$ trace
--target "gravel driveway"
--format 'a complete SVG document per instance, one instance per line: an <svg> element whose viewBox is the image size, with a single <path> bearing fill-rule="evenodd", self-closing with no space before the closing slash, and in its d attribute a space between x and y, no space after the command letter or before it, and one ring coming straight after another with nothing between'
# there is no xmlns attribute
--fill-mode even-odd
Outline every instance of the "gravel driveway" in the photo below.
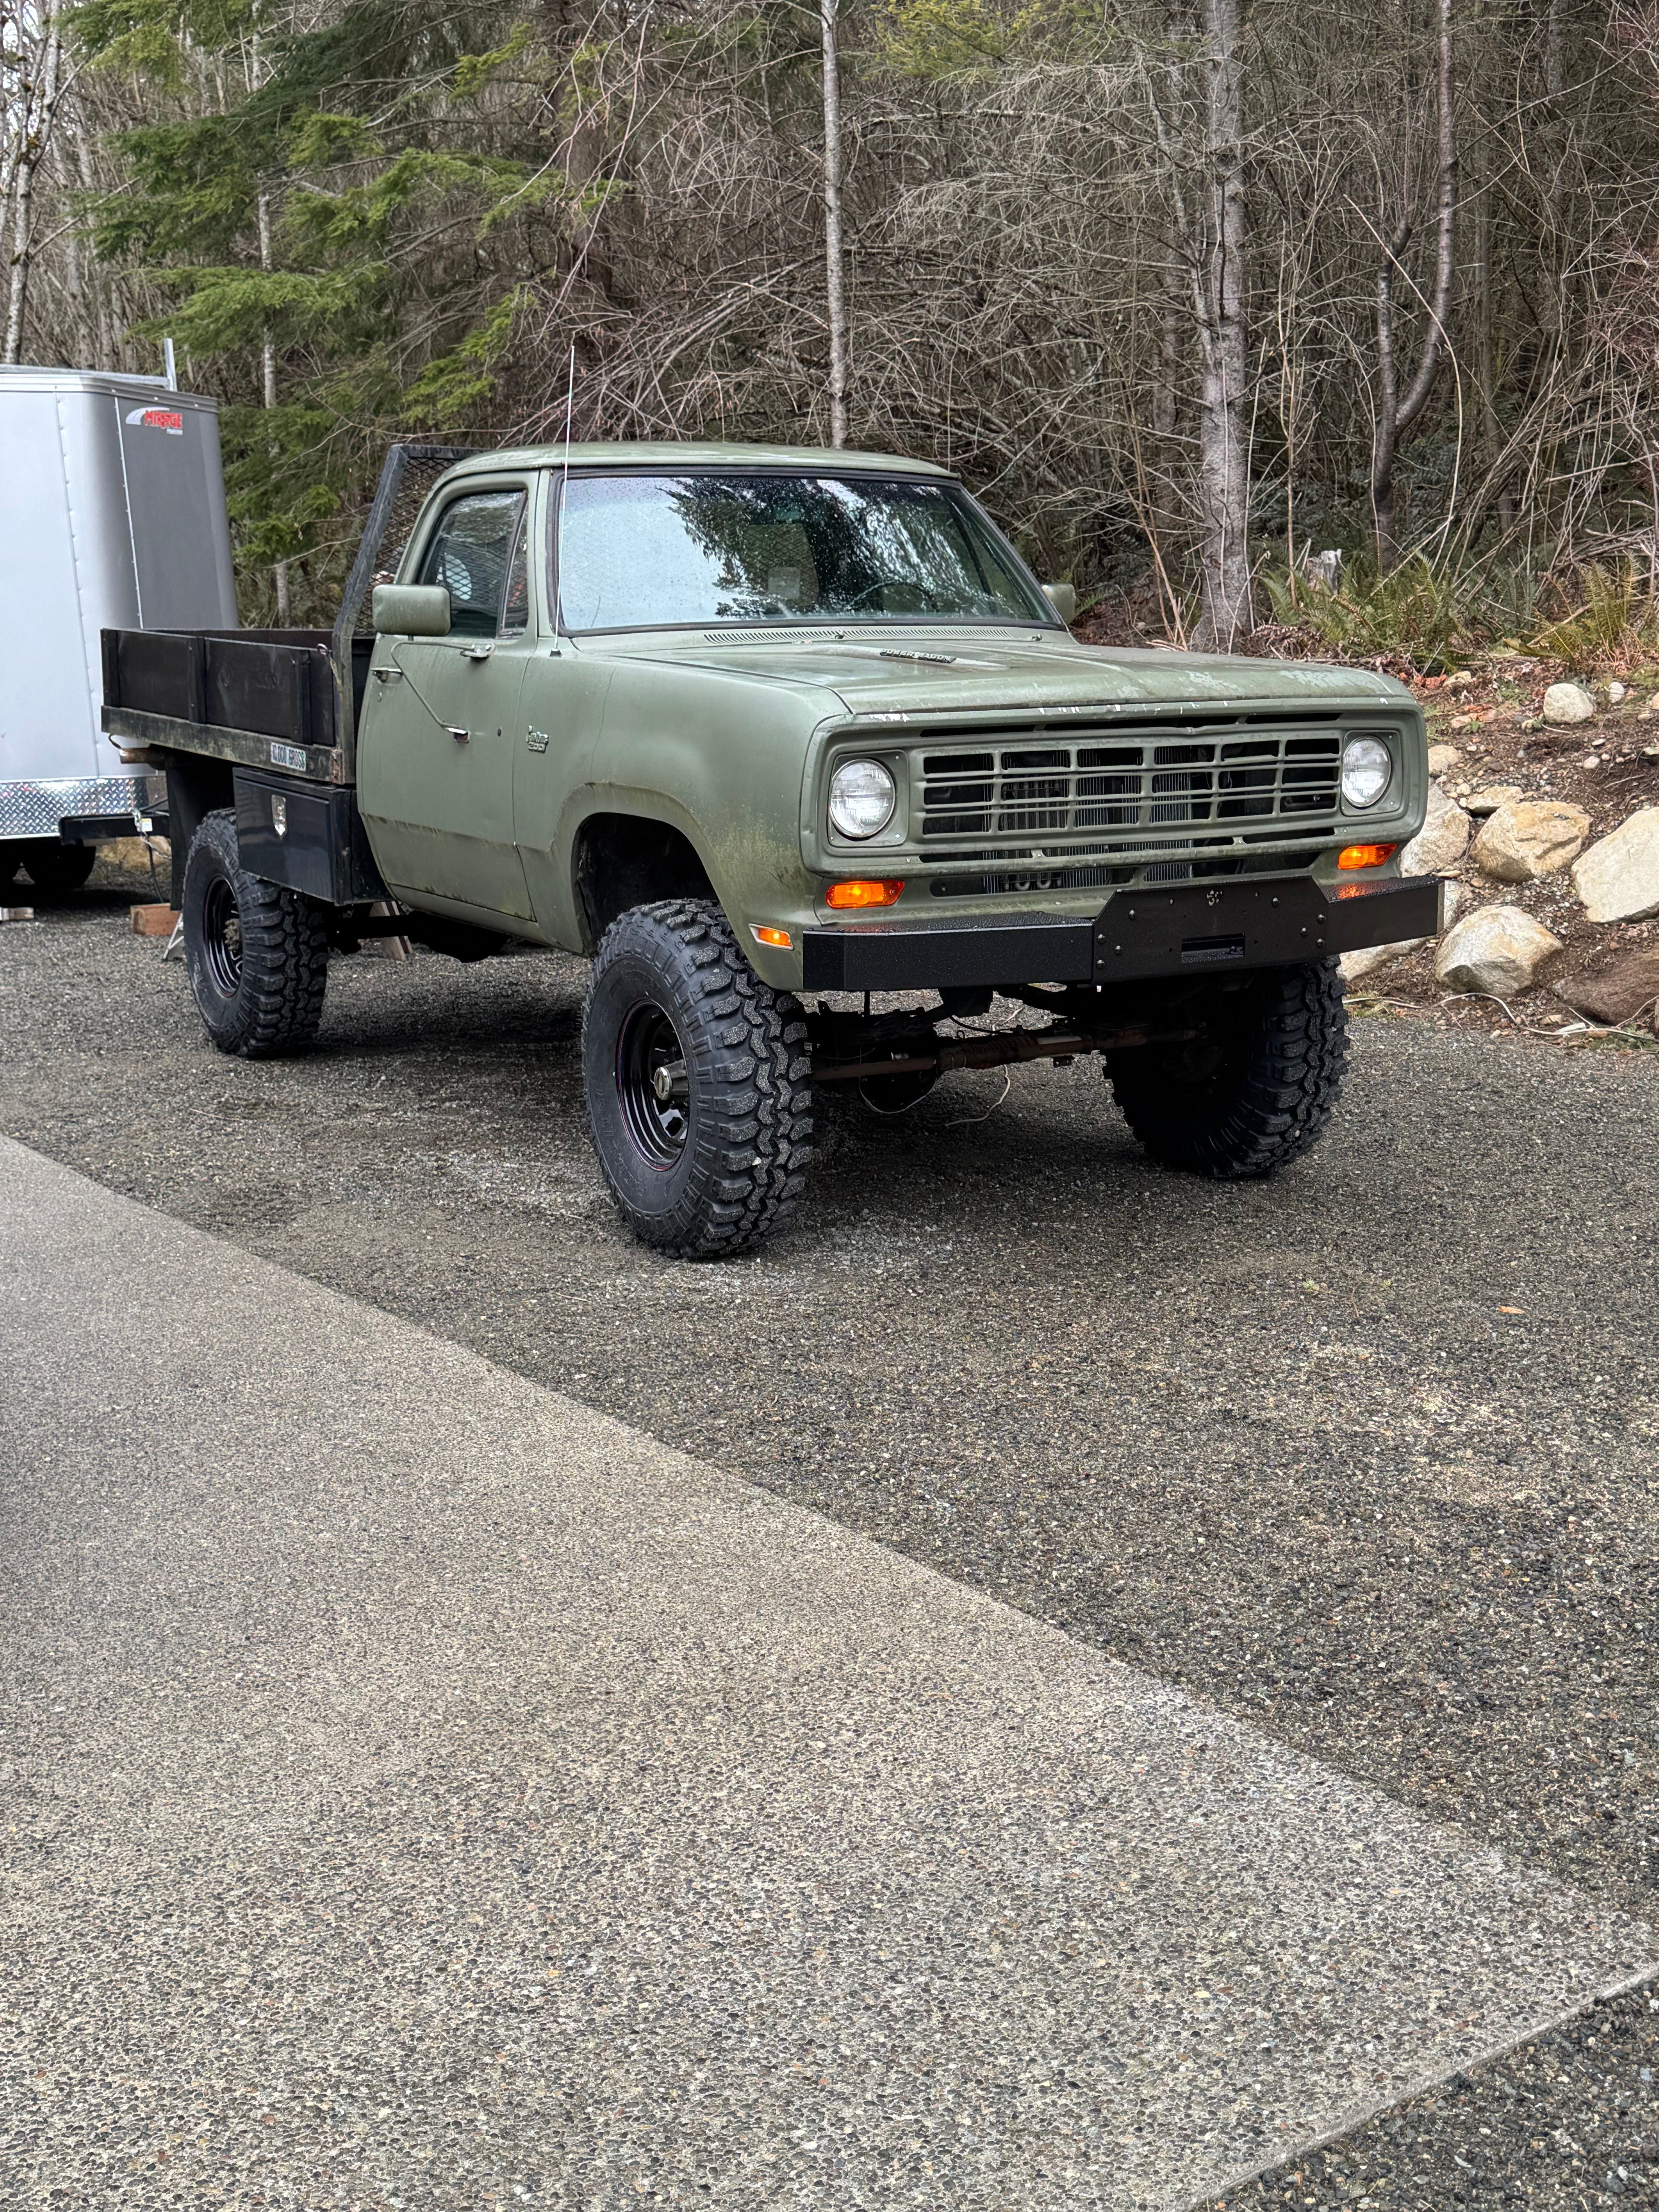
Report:
<svg viewBox="0 0 1659 2212"><path fill-rule="evenodd" d="M580 964L538 954L464 969L434 956L337 963L319 1049L304 1061L246 1066L207 1048L179 963L125 932L131 884L100 871L88 891L0 934L0 1127L25 1143L136 1197L437 1332L1065 1626L1474 1837L1651 1917L1659 1846L1654 1314L1656 1065L1649 1056L1566 1053L1381 1018L1358 1022L1346 1106L1322 1146L1271 1186L1217 1187L1168 1176L1140 1158L1091 1063L947 1079L911 1116L885 1124L840 1101L823 1108L812 1201L793 1233L756 1258L702 1268L656 1259L623 1232L584 1139L579 1092ZM1542 2160L1516 2201L1561 2204L1633 2200L1615 2169L1626 2137L1656 2158L1649 1998L1638 1996L1556 2058L1518 2057L1494 2130L1452 2109L1448 2191L1472 2156ZM1401 2149L1387 2131L1285 2185L1297 2202L1334 2202ZM1378 2181L1378 2203L1445 2202Z"/></svg>

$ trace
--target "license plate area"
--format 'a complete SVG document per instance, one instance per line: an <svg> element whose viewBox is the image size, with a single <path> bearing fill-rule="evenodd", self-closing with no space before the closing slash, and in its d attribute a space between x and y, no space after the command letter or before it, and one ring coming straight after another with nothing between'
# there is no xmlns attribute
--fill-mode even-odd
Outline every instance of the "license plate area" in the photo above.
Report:
<svg viewBox="0 0 1659 2212"><path fill-rule="evenodd" d="M1115 895L1100 914L1095 927L1095 977L1100 982L1182 971L1282 965L1325 958L1329 951L1329 903L1311 878L1127 889Z"/></svg>

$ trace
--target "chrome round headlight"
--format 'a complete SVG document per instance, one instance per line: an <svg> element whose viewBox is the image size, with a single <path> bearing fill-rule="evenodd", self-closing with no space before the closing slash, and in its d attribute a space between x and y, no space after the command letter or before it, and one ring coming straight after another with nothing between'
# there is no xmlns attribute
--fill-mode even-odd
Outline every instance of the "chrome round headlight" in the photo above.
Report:
<svg viewBox="0 0 1659 2212"><path fill-rule="evenodd" d="M843 763L834 773L830 791L829 812L831 823L841 836L860 841L876 836L889 824L894 813L896 794L894 779L887 769L877 761L855 760Z"/></svg>
<svg viewBox="0 0 1659 2212"><path fill-rule="evenodd" d="M1350 739L1343 752L1340 783L1343 799L1351 807L1367 808L1376 804L1386 793L1393 774L1391 758L1387 746L1376 738L1362 736Z"/></svg>

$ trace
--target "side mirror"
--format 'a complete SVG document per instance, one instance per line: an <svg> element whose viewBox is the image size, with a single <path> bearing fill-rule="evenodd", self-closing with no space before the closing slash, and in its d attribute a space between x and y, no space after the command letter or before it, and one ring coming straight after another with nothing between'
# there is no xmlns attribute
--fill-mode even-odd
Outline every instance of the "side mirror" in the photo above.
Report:
<svg viewBox="0 0 1659 2212"><path fill-rule="evenodd" d="M1077 593L1074 586L1068 582L1044 584L1042 588L1061 620L1069 626L1075 621L1077 613Z"/></svg>
<svg viewBox="0 0 1659 2212"><path fill-rule="evenodd" d="M451 628L451 605L448 587L440 585L417 586L380 585L374 588L371 610L373 628L377 634L424 637L447 636Z"/></svg>

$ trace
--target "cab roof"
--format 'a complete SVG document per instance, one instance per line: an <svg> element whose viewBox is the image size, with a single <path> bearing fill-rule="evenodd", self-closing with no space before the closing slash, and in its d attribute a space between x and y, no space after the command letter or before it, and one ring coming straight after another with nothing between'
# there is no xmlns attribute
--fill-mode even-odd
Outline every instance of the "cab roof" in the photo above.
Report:
<svg viewBox="0 0 1659 2212"><path fill-rule="evenodd" d="M869 469L951 480L954 473L933 463L879 453L738 443L622 442L573 442L567 453L572 467L639 468L657 471L688 466L834 472ZM457 465L454 474L470 474L512 468L563 466L567 448L560 442L532 447L482 452Z"/></svg>

